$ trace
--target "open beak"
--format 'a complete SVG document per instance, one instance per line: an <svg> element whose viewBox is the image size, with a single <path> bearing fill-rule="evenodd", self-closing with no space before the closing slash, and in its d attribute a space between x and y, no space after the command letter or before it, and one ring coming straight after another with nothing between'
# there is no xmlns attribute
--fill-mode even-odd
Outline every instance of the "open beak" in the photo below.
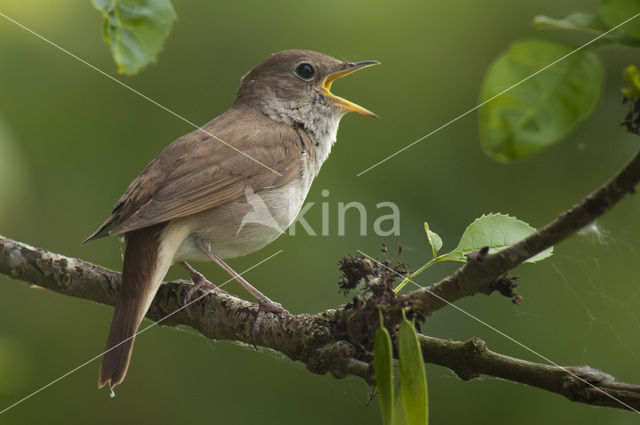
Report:
<svg viewBox="0 0 640 425"><path fill-rule="evenodd" d="M379 117L372 112L358 105L340 97L333 95L330 91L331 86L334 81L349 74L361 69L380 64L380 61L361 61L363 62L350 63L346 63L343 68L330 74L324 79L323 83L324 94L332 99L334 103L346 110L356 112L360 114L377 118Z"/></svg>

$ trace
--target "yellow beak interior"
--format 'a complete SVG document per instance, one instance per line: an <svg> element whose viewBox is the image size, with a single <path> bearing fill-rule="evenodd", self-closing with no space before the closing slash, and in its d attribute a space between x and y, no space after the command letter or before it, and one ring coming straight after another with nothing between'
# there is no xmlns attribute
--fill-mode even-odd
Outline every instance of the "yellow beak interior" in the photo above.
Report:
<svg viewBox="0 0 640 425"><path fill-rule="evenodd" d="M364 62L350 63L346 64L343 69L330 74L324 80L323 85L326 95L333 99L333 101L344 109L348 111L356 112L363 115L378 118L376 114L362 107L343 98L336 96L332 93L330 91L331 86L334 81L358 70L379 64L381 62L375 61L362 61Z"/></svg>

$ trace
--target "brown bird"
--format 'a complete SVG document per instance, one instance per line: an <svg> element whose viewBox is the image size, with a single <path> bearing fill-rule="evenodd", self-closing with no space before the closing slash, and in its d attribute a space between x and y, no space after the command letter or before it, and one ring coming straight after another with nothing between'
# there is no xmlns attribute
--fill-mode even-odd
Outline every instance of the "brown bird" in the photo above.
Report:
<svg viewBox="0 0 640 425"><path fill-rule="evenodd" d="M129 365L136 332L170 266L179 261L187 270L196 285L216 288L188 265L186 261L214 261L229 273L258 300L262 312L289 313L252 286L222 260L249 254L267 245L294 221L313 181L334 144L340 119L349 110L375 117L373 113L329 92L332 82L359 69L378 64L378 61L344 62L313 51L291 50L272 55L244 76L235 102L231 108L199 129L174 141L143 169L116 204L110 217L85 242L108 235L123 235L126 244L121 283L97 385L114 387L123 381ZM256 205L263 206L264 211L256 211Z"/></svg>

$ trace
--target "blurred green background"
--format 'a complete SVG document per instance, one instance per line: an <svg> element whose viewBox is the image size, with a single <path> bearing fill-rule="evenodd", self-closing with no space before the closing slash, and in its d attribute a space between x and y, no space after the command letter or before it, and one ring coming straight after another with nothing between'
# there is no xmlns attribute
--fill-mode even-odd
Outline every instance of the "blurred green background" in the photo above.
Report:
<svg viewBox="0 0 640 425"><path fill-rule="evenodd" d="M422 226L426 219L451 250L466 225L485 212L507 212L537 227L548 222L616 172L638 150L638 139L625 134L618 124L627 110L620 104L621 69L640 59L637 51L624 48L600 49L607 71L607 90L595 115L560 144L525 162L505 166L488 159L479 148L476 114L472 114L362 176L356 174L477 104L480 83L487 67L514 39L540 37L576 42L587 41L565 33L532 29L532 17L539 13L560 17L574 10L597 8L598 1L539 0L535 2L488 1L256 1L218 2L173 2L179 17L156 64L135 77L117 77L195 123L205 123L231 105L241 76L271 53L290 48L314 49L347 60L378 59L384 64L335 83L333 91L380 114L379 121L351 114L342 121L338 142L308 196L316 204L305 217L316 230L321 228L321 202L329 201L331 236L286 235L257 253L230 262L242 270L281 249L285 252L248 274L249 280L294 313L321 311L347 301L337 293L338 259L358 249L377 255L381 244L404 246L401 259L417 268L430 258ZM128 184L163 147L193 128L6 20L0 18L0 234L119 270L121 263L120 243L113 237L83 246L79 243L101 223ZM226 342L211 342L192 330L157 327L138 337L129 374L114 400L96 389L98 361L91 363L4 414L0 422L20 424L207 423L233 424L262 423L379 423L377 402L368 403L369 388L358 380L312 375L301 365L274 354ZM627 199L589 231L559 245L550 261L518 268L523 305L515 306L503 297L477 295L458 305L560 364L589 364L628 382L640 383L640 332L637 257L640 251L639 198ZM102 352L113 308L38 290L0 275L0 410ZM572 403L560 396L488 377L464 384L445 368L428 366L431 423L638 423L633 413ZM32 1L2 0L0 11L112 75L116 68L102 39L102 17L87 0ZM349 217L346 237L337 237L337 202L361 201L369 208L371 231L378 201L393 201L402 209L400 237L358 236L356 214ZM541 359L450 308L431 317L422 328L426 334L457 339L480 336L496 351L533 360ZM451 265L438 265L417 279L424 285L451 271ZM223 271L210 264L198 266L214 283L228 279ZM225 289L246 297L234 282ZM168 277L186 277L176 268Z"/></svg>

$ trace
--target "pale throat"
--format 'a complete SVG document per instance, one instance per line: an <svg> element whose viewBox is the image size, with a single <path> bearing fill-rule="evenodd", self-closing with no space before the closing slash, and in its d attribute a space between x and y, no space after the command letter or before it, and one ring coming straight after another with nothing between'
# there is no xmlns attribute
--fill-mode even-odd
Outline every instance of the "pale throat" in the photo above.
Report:
<svg viewBox="0 0 640 425"><path fill-rule="evenodd" d="M343 109L338 106L328 104L327 98L317 95L312 101L300 102L290 102L280 99L274 99L264 104L264 113L275 121L294 126L301 126L307 133L314 143L316 164L317 166L316 172L327 158L333 145L336 141L340 120L345 113Z"/></svg>

